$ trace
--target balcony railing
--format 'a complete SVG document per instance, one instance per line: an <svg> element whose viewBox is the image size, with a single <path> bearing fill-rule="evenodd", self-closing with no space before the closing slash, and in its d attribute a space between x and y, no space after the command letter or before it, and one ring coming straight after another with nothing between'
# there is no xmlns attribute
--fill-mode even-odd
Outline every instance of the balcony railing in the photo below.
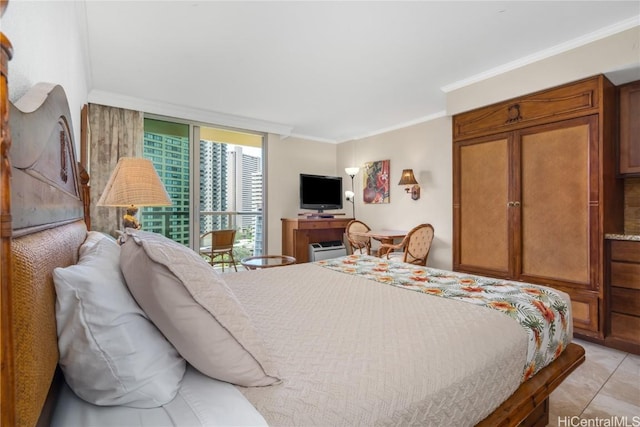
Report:
<svg viewBox="0 0 640 427"><path fill-rule="evenodd" d="M231 228L238 230L236 236L236 251L238 260L242 257L262 254L263 246L262 211L201 211L198 231L200 235L208 231ZM145 230L158 233L187 246L191 246L189 240L189 211L171 211L146 208L142 210L141 221Z"/></svg>

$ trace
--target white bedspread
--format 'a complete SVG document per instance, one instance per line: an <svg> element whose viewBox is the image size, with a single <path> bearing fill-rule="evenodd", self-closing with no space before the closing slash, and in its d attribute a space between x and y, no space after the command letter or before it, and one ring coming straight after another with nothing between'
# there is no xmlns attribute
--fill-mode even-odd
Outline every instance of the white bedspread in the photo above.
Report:
<svg viewBox="0 0 640 427"><path fill-rule="evenodd" d="M100 407L84 402L65 386L54 415L53 427L94 426L114 427L131 426L157 427L226 426L376 426L396 425L439 426L472 426L487 416L518 387L522 379L522 366L526 363L528 335L518 322L498 311L456 300L415 292L332 270L313 264L291 266L229 274L223 276L253 321L281 375L282 383L274 386L247 388L235 386L212 379L189 367L177 396L172 402L159 408Z"/></svg>
<svg viewBox="0 0 640 427"><path fill-rule="evenodd" d="M238 388L272 426L434 425L472 426L487 416L519 386L527 352L527 335L517 322L501 313L471 304L412 292L326 269L313 264L298 265L225 275L225 279L253 320L281 374L282 384L256 388Z"/></svg>
<svg viewBox="0 0 640 427"><path fill-rule="evenodd" d="M76 396L70 388L65 384L55 410L51 427L162 427L265 426L266 422L253 407L232 385L212 379L200 373L189 365L177 396L170 402L162 407L147 409L134 408L121 406L98 406L90 404Z"/></svg>

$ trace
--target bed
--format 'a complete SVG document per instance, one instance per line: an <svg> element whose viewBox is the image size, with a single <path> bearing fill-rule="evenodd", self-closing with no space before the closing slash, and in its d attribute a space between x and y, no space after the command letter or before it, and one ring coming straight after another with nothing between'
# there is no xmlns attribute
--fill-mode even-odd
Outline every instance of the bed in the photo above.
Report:
<svg viewBox="0 0 640 427"><path fill-rule="evenodd" d="M6 64L2 68L2 151L0 183L2 190L1 387L2 426L57 425L385 425L547 425L549 395L584 359L584 350L571 340L571 313L567 295L539 286L504 282L360 256L219 276L193 258L198 255L149 233L129 229L122 247L86 228L88 177L76 160L69 110L62 87L41 83L12 106L7 99ZM137 304L131 311L164 340L156 352L172 370L158 369L172 386L171 397L149 405L149 390L138 393L134 404L121 404L117 397L90 404L94 375L74 376L63 323L76 327L72 316L60 321L64 296L59 287L58 275L84 263L90 253L103 270L108 256L120 267L103 271L106 276L120 270ZM194 320L170 305L176 296L149 294L148 277L167 280L207 318ZM202 349L207 340L196 334L197 349L186 349L177 317L187 329L209 330L212 321L220 328L224 344ZM527 309L512 309L521 303L505 303L505 294L530 296ZM11 46L2 36L3 63L11 57ZM517 313L537 312L537 317L517 321ZM476 296L490 289L496 292L482 301ZM137 353L131 353L124 362L137 359ZM548 333L538 323L546 318Z"/></svg>

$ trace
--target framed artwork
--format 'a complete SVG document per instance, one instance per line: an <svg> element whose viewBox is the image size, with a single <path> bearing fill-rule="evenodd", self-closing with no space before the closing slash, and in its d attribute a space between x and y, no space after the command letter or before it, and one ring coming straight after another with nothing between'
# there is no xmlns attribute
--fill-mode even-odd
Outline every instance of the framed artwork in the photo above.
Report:
<svg viewBox="0 0 640 427"><path fill-rule="evenodd" d="M368 162L364 164L364 170L363 201L367 204L384 204L390 202L389 182L390 160L384 160L380 161Z"/></svg>

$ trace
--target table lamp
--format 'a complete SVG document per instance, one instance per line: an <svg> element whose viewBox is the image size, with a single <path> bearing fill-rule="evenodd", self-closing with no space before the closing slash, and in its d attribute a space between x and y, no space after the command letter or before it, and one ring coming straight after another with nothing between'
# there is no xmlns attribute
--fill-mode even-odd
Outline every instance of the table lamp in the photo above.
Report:
<svg viewBox="0 0 640 427"><path fill-rule="evenodd" d="M155 169L151 160L143 158L124 157L119 159L115 169L112 173L96 206L105 206L126 207L127 211L123 218L123 227L139 229L140 225L136 217L138 210L138 206L171 206L171 200Z"/></svg>

